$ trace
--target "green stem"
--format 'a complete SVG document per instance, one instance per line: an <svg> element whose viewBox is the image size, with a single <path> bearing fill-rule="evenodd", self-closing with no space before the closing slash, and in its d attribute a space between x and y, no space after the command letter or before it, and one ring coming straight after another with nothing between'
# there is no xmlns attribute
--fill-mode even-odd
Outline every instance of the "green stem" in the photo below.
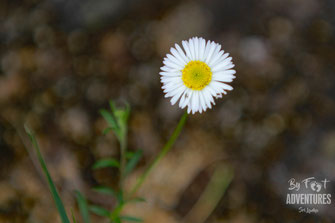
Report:
<svg viewBox="0 0 335 223"><path fill-rule="evenodd" d="M226 164L221 163L216 166L213 174L208 184L196 203L194 204L192 208L189 212L184 218L181 222L186 223L200 223L205 222L217 206L221 199L224 195L228 187L233 180L234 172L233 168Z"/></svg>
<svg viewBox="0 0 335 223"><path fill-rule="evenodd" d="M169 139L160 152L157 156L140 177L138 178L136 183L132 190L131 189L130 196L128 197L133 197L141 186L151 171L158 163L169 151L174 144L179 135L182 130L185 123L188 115L187 112L185 112L182 117L181 117L177 126Z"/></svg>
<svg viewBox="0 0 335 223"><path fill-rule="evenodd" d="M120 141L121 152L120 157L120 179L119 184L120 189L124 188L123 187L123 183L125 176L126 157L127 143L127 129L125 126L124 132Z"/></svg>

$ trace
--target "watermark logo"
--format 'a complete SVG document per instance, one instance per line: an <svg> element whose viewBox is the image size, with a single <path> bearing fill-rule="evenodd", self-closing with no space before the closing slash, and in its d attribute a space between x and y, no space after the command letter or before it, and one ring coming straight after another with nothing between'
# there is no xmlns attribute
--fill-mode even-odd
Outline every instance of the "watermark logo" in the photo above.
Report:
<svg viewBox="0 0 335 223"><path fill-rule="evenodd" d="M286 204L291 205L299 205L299 213L318 213L320 205L331 205L331 194L327 192L327 187L330 182L328 179L319 180L314 177L309 177L297 182L296 178L291 178L288 182L289 186L288 187L288 192L286 198Z"/></svg>

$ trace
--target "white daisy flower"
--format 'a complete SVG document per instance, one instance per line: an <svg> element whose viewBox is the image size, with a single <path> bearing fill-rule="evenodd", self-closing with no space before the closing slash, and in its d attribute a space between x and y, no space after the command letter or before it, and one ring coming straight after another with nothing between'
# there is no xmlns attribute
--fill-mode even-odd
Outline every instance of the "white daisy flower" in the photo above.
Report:
<svg viewBox="0 0 335 223"><path fill-rule="evenodd" d="M174 105L179 99L179 107L183 109L187 106L187 113L193 113L205 111L209 108L212 108L212 104L215 105L214 98L221 98L222 94L226 94L228 90L234 89L226 83L230 83L235 78L234 74L237 72L232 69L234 65L230 56L221 49L221 45L210 41L207 41L202 38L194 37L186 41L182 41L183 50L178 44L175 44L175 48L170 48L171 54L167 54L163 61L164 65L161 69L160 78L163 85L161 89L164 89L165 97L171 97L171 104Z"/></svg>

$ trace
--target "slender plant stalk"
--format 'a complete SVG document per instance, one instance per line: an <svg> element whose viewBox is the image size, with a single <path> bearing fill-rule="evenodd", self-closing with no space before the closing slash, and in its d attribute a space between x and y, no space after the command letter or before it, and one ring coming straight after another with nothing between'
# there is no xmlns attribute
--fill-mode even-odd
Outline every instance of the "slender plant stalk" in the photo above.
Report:
<svg viewBox="0 0 335 223"><path fill-rule="evenodd" d="M37 155L38 160L47 180L49 187L51 193L55 203L57 209L62 221L62 223L70 223L70 222L66 213L65 208L61 199L58 193L55 185L49 172L43 157L40 150L38 143L34 135L31 131L26 125L25 129L31 141Z"/></svg>
<svg viewBox="0 0 335 223"><path fill-rule="evenodd" d="M196 203L190 211L182 221L184 223L201 223L206 222L206 220L211 214L214 211L233 179L234 173L233 169L228 165L221 163L216 167L212 176L207 186Z"/></svg>
<svg viewBox="0 0 335 223"><path fill-rule="evenodd" d="M185 112L182 117L181 117L177 126L169 139L160 152L157 156L148 167L144 172L137 180L136 184L135 185L132 189L129 197L133 197L141 186L146 178L154 167L158 164L158 163L169 151L174 144L183 128L184 125L186 121L188 115L187 112Z"/></svg>
<svg viewBox="0 0 335 223"><path fill-rule="evenodd" d="M123 188L123 184L125 176L126 157L127 143L127 127L125 127L124 132L120 141L121 152L120 156L120 180L119 185L121 190Z"/></svg>

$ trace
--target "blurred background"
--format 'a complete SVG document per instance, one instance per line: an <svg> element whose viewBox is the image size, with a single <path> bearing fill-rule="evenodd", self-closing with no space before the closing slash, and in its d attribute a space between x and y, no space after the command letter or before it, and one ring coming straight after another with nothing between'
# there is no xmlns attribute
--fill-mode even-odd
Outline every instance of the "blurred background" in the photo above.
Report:
<svg viewBox="0 0 335 223"><path fill-rule="evenodd" d="M115 200L97 195L90 188L99 184L114 185L117 181L117 173L114 169L92 170L91 166L96 160L106 157L118 157L118 142L113 134L103 135L102 131L107 125L98 112L100 108L108 108L108 100L113 99L120 105L129 102L132 110L129 126L129 150L144 149L144 157L126 185L130 185L157 153L171 133L183 111L164 98L158 74L164 56L174 44L194 36L200 36L222 44L224 49L232 55L237 75L233 83L234 90L219 100L214 108L203 114L191 115L181 136L172 150L152 173L139 193L148 200L125 211L144 218L144 222L178 223L192 212L192 208L206 186L213 172L213 167L219 163L235 168L234 178L218 205L205 221L216 223L335 222L334 200L331 205L321 205L317 214L298 213L298 207L285 204L289 179L313 177L330 180L327 190L335 200L335 77L334 73L335 49L334 29L335 19L335 0L210 0L204 1L106 0L52 0L46 1L34 0L0 1L0 52L1 56L0 79L0 222L10 223L23 222L36 223L60 221L42 174L33 164L30 144L21 128L25 122L35 131L50 171L57 185L68 211L72 206L77 214L73 190L80 189L92 202L108 207L113 206ZM104 222L102 218L92 215L93 222Z"/></svg>

